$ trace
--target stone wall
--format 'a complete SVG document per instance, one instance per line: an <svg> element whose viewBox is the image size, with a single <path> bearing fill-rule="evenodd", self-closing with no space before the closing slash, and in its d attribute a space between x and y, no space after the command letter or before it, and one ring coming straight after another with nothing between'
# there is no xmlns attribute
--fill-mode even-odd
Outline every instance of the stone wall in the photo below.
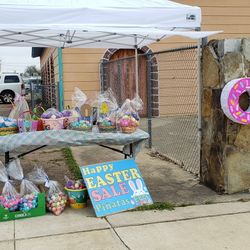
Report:
<svg viewBox="0 0 250 250"><path fill-rule="evenodd" d="M227 39L223 40L216 40L210 41L208 45L203 48L202 63L203 94L202 117L202 129L201 170L201 182L220 193L232 193L244 191L250 189L250 125L240 125L229 120L224 114L221 108L220 101L221 92L226 83L233 79L250 76L250 39ZM245 108L249 106L249 96L246 94L240 101L240 105Z"/></svg>

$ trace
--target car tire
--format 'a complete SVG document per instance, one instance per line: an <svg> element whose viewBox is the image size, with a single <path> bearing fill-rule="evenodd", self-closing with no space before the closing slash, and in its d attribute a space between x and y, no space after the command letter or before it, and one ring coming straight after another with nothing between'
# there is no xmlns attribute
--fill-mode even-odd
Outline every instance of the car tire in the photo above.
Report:
<svg viewBox="0 0 250 250"><path fill-rule="evenodd" d="M0 94L1 96L2 101L4 104L8 104L13 102L15 97L15 93L13 91L7 90L5 91L4 91Z"/></svg>

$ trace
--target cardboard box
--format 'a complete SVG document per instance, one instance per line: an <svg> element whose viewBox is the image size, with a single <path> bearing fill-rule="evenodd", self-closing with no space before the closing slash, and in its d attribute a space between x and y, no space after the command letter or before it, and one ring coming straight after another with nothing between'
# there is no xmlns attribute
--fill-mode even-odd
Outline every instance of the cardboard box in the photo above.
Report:
<svg viewBox="0 0 250 250"><path fill-rule="evenodd" d="M39 193L38 196L38 205L37 207L30 210L31 211L24 212L22 211L10 212L7 210L5 210L1 205L0 208L0 222L13 220L20 219L34 217L41 216L46 214L45 199L45 193Z"/></svg>

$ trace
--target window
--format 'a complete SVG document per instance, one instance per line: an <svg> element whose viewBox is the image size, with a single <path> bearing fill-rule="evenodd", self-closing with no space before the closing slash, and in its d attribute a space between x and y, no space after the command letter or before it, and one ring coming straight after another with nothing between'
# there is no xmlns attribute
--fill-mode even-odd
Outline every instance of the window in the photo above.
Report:
<svg viewBox="0 0 250 250"><path fill-rule="evenodd" d="M4 81L4 83L19 83L20 81L18 76L14 75L9 75L11 76L5 76Z"/></svg>

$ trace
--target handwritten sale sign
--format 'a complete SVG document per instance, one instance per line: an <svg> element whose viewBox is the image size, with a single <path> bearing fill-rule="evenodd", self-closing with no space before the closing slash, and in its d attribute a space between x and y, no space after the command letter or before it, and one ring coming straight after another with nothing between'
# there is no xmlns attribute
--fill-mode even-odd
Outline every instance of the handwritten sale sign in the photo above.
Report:
<svg viewBox="0 0 250 250"><path fill-rule="evenodd" d="M127 160L123 160L112 162L107 162L93 165L85 166L81 166L81 172L87 187L89 195L93 205L97 217L101 217L110 214L132 209L145 204L152 204L153 202L139 170L136 163L132 158Z"/></svg>

